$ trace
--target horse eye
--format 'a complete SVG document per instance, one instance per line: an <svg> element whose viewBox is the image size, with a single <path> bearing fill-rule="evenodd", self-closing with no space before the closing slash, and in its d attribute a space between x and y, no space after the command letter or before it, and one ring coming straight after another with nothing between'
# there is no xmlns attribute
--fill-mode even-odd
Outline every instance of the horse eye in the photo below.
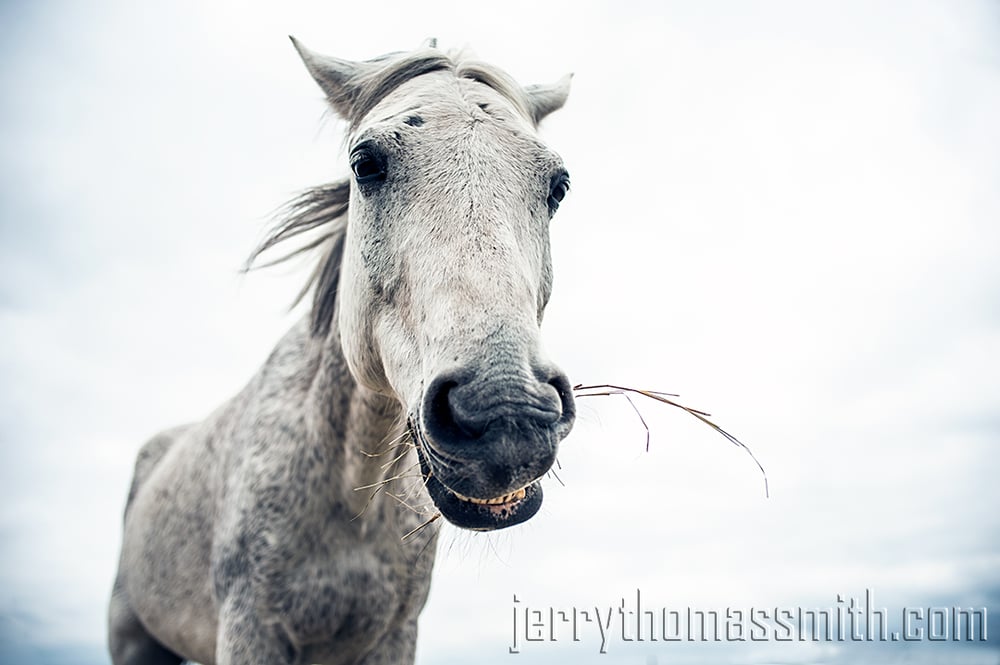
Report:
<svg viewBox="0 0 1000 665"><path fill-rule="evenodd" d="M553 179L548 198L548 203L550 210L554 213L558 208L560 203L565 197L568 192L570 184L568 174L563 173Z"/></svg>
<svg viewBox="0 0 1000 665"><path fill-rule="evenodd" d="M358 183L362 185L371 184L385 179L386 173L384 160L377 154L369 148L359 148L354 151L351 156L351 167Z"/></svg>

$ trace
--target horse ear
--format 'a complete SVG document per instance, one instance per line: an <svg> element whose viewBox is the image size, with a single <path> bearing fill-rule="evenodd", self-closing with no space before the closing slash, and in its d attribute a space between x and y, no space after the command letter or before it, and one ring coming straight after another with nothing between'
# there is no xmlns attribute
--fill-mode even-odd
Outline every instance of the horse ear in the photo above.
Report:
<svg viewBox="0 0 1000 665"><path fill-rule="evenodd" d="M567 100L573 74L567 74L553 84L540 84L526 86L524 90L528 99L534 122L538 124L547 115L561 108Z"/></svg>
<svg viewBox="0 0 1000 665"><path fill-rule="evenodd" d="M367 73L372 66L368 63L351 61L318 54L307 49L293 37L289 36L309 72L324 92L333 109L342 117L346 119L352 118L352 111L357 94L358 87L356 83L357 79Z"/></svg>

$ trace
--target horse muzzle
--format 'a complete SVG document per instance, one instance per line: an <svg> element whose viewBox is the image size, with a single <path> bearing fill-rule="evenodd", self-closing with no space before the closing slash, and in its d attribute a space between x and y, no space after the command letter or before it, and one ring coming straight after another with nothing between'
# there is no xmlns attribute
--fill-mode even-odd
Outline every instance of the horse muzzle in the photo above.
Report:
<svg viewBox="0 0 1000 665"><path fill-rule="evenodd" d="M547 473L555 461L559 443L571 430L575 417L575 406L569 381L563 373L551 366L539 366L526 377L493 368L484 372L457 370L439 374L429 385L424 395L419 418L411 418L411 426L428 492L443 516L457 526L474 530L492 530L520 524L533 516L541 506L543 494L539 479Z"/></svg>

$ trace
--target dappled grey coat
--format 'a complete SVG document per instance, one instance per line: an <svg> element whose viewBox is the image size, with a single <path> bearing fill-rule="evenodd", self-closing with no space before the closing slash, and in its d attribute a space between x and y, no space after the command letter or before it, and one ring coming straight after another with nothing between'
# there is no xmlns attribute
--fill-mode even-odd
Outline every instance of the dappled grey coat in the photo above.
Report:
<svg viewBox="0 0 1000 665"><path fill-rule="evenodd" d="M463 528L485 530L518 524L536 513L543 497L539 484L575 418L572 392L565 376L539 350L539 326L552 284L547 227L569 185L562 161L537 138L536 123L565 102L569 82L523 88L498 69L430 48L354 63L299 50L307 66L349 128L351 178L306 192L259 251L296 237L307 239L300 248L321 250L310 314L290 330L246 387L202 422L174 428L154 437L140 451L127 504L120 565L110 606L109 639L114 665L177 663L184 659L210 664L406 663L413 661L418 615L427 597L438 526L420 528L440 516Z"/></svg>

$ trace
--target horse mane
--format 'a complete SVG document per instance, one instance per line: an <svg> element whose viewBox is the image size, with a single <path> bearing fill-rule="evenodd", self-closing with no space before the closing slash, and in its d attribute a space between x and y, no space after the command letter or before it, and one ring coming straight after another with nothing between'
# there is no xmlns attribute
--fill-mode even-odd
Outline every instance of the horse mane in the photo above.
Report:
<svg viewBox="0 0 1000 665"><path fill-rule="evenodd" d="M329 331L336 301L350 193L350 181L346 178L336 182L307 189L284 206L282 215L260 244L252 252L245 265L247 271L256 267L271 267L323 246L322 257L309 278L292 303L293 308L314 288L311 318L311 328L314 335L325 336ZM264 263L256 263L261 256L279 244L312 231L319 233L286 253Z"/></svg>
<svg viewBox="0 0 1000 665"><path fill-rule="evenodd" d="M273 266L322 247L321 257L311 275L293 302L293 308L312 290L311 330L314 336L325 336L329 332L335 308L348 214L351 186L349 177L334 182L307 189L287 203L279 213L279 218L247 260L245 270ZM523 88L511 77L495 66L469 59L462 51L444 54L435 49L429 48L405 54L392 54L368 61L368 65L383 64L364 73L351 82L351 113L345 118L353 132L366 115L385 97L405 82L434 71L452 71L457 78L470 79L486 85L508 99L524 117L533 123L529 102ZM299 246L276 258L263 263L256 263L261 256L278 245L310 232L317 233Z"/></svg>

